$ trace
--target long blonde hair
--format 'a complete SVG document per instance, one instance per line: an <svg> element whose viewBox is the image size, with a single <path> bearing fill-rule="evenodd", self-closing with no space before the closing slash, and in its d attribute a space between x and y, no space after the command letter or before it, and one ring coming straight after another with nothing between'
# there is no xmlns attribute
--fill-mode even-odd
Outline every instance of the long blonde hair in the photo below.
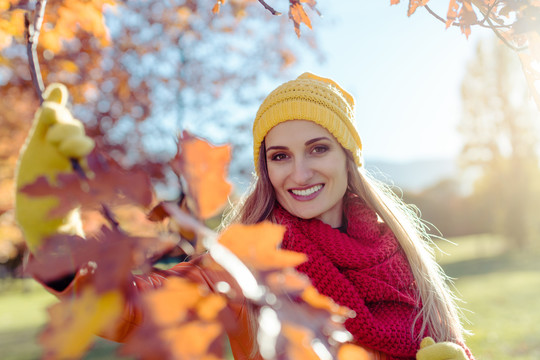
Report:
<svg viewBox="0 0 540 360"><path fill-rule="evenodd" d="M418 303L422 306L416 320L422 318L422 324L418 339L422 338L426 332L438 342L447 341L462 343L465 331L460 320L460 312L456 302L456 298L450 290L448 284L450 280L436 262L433 249L433 242L427 232L424 224L413 207L405 204L388 185L370 176L363 167L358 168L351 153L344 149L347 155L348 191L358 196L366 202L390 228L397 239L407 258L416 283L419 295ZM269 178L266 164L265 145L263 140L259 154L258 163L259 175L255 180L249 192L224 218L224 226L233 222L237 222L245 224L253 224L266 220L274 222L273 211L277 202L274 190ZM414 336L414 323L410 336Z"/></svg>

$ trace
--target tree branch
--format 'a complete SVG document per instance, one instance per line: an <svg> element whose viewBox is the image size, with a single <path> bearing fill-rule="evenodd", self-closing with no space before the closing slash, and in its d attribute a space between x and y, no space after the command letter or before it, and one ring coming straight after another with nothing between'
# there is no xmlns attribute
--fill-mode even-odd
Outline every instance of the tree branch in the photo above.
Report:
<svg viewBox="0 0 540 360"><path fill-rule="evenodd" d="M499 27L503 28L507 28L511 27L507 25L502 26L498 26L494 24L489 17L490 13L494 6L490 6L488 10L482 21L476 21L476 23L470 25L478 25L483 27L490 28L501 41L507 46L513 50L518 52L527 49L527 47L517 47L513 45L506 39L501 34L498 29ZM434 17L444 23L447 23L444 19L433 11L428 5L424 5L427 11ZM452 26L461 26L461 23L452 23ZM488 23L488 25L483 25L484 21Z"/></svg>
<svg viewBox="0 0 540 360"><path fill-rule="evenodd" d="M486 19L489 25L489 26L498 38L507 46L513 50L517 52L519 52L527 49L529 47L527 46L521 47L517 47L512 44L506 39L505 39L489 18L487 19Z"/></svg>
<svg viewBox="0 0 540 360"><path fill-rule="evenodd" d="M494 1L488 8L485 15L484 14L484 19L478 22L479 25L481 25L485 22L486 22L488 18L491 14L492 9L497 5L498 5L499 1Z"/></svg>
<svg viewBox="0 0 540 360"><path fill-rule="evenodd" d="M424 8L434 17L442 22L446 24L446 20L444 19L433 11L428 5L424 5ZM454 26L459 26L459 24L453 23L451 24Z"/></svg>
<svg viewBox="0 0 540 360"><path fill-rule="evenodd" d="M25 15L25 22L27 49L27 55L34 88L41 103L43 102L43 98L42 94L44 90L43 82L37 54L37 50L38 40L44 16L47 0L38 0L34 12L34 20L31 22L29 11Z"/></svg>
<svg viewBox="0 0 540 360"><path fill-rule="evenodd" d="M273 15L279 16L283 14L279 12L274 9L270 6L263 0L258 0L263 6L266 9Z"/></svg>

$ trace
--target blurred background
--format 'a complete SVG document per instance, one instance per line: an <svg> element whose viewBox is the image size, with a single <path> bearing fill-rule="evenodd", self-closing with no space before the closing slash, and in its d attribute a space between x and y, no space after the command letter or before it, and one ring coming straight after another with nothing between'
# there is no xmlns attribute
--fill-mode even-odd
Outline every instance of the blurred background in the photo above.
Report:
<svg viewBox="0 0 540 360"><path fill-rule="evenodd" d="M283 16L273 16L255 1L230 1L222 5L219 14L212 14L213 2L181 1L131 1L123 8L106 7L106 30L100 21L69 20L69 15L102 8L99 0L90 5L74 0L70 3L48 1L38 52L45 85L56 80L67 84L73 97L73 110L99 145L127 167L141 167L153 175L159 196L170 200L178 196L177 189L167 186L172 175L155 165L175 155L177 132L186 129L217 144L231 143L234 156L228 172L237 196L247 189L252 174L251 122L262 98L279 84L308 71L333 79L355 96L357 124L363 142L366 167L376 176L392 185L405 201L418 207L435 238L439 263L452 278L472 335L466 340L478 359L540 359L540 313L535 310L540 293L540 177L539 158L540 116L530 94L518 56L488 29L474 26L468 38L456 27L448 27L422 7L408 18L406 2L390 7L390 1L318 1L317 11L307 10L313 30L301 24L299 39L287 14L287 1L271 3ZM13 220L13 176L17 155L38 104L28 69L24 39L20 35L0 38L0 345L3 359L36 359L40 353L36 338L46 319L46 307L55 300L20 271L26 247ZM35 2L15 0L1 19L15 19L13 29L20 29L20 9ZM87 358L116 358L113 344L100 340ZM445 18L449 1L435 0L428 2L434 12Z"/></svg>

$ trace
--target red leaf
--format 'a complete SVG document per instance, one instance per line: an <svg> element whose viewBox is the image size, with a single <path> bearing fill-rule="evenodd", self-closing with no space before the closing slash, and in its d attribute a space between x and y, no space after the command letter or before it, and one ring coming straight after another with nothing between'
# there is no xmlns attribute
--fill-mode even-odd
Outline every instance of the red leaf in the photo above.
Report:
<svg viewBox="0 0 540 360"><path fill-rule="evenodd" d="M50 320L45 330L40 336L40 342L44 348L44 359L76 359L81 357L94 340L97 333L102 333L115 324L123 312L125 306L123 298L120 292L114 290L103 294L96 293L92 287L87 287L75 298L57 303L49 308Z"/></svg>
<svg viewBox="0 0 540 360"><path fill-rule="evenodd" d="M104 226L95 238L83 239L79 237L66 235L57 235L47 239L40 250L39 255L30 259L27 269L32 274L36 274L43 282L50 282L78 271L83 273L92 274L92 281L98 293L121 288L127 291L131 284L132 270L142 268L163 253L171 249L174 244L153 238L146 238L132 237L114 228L110 229Z"/></svg>
<svg viewBox="0 0 540 360"><path fill-rule="evenodd" d="M152 192L150 179L144 172L140 171L127 172L112 160L94 152L87 157L90 176L85 179L76 173L58 174L56 184L52 185L45 177L40 177L33 183L22 188L21 191L32 196L56 196L59 200L59 204L48 214L52 218L62 216L74 208L81 206L96 208L102 204L121 203L131 202L145 207L149 206L152 200Z"/></svg>

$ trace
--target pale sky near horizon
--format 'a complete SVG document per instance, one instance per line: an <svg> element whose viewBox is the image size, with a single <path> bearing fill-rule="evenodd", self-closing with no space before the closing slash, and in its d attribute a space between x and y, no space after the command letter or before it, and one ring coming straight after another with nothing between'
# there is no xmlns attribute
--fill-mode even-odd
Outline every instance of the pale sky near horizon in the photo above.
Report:
<svg viewBox="0 0 540 360"><path fill-rule="evenodd" d="M457 27L445 28L444 24L432 16L423 8L419 8L411 17L407 17L407 0L391 7L390 0L361 1L357 0L342 0L338 2L320 0L317 7L324 16L313 21L314 30L319 32L319 46L326 59L323 63L310 59L296 65L297 73L308 71L333 79L354 95L356 102L357 128L363 141L365 158L401 162L422 159L454 157L460 151L461 139L457 130L461 109L459 92L467 61L474 55L477 40L493 35L490 30L474 27L468 40ZM445 17L449 0L433 0L428 4L440 15ZM302 25L302 32L311 31ZM314 13L310 13L312 18L317 17Z"/></svg>

